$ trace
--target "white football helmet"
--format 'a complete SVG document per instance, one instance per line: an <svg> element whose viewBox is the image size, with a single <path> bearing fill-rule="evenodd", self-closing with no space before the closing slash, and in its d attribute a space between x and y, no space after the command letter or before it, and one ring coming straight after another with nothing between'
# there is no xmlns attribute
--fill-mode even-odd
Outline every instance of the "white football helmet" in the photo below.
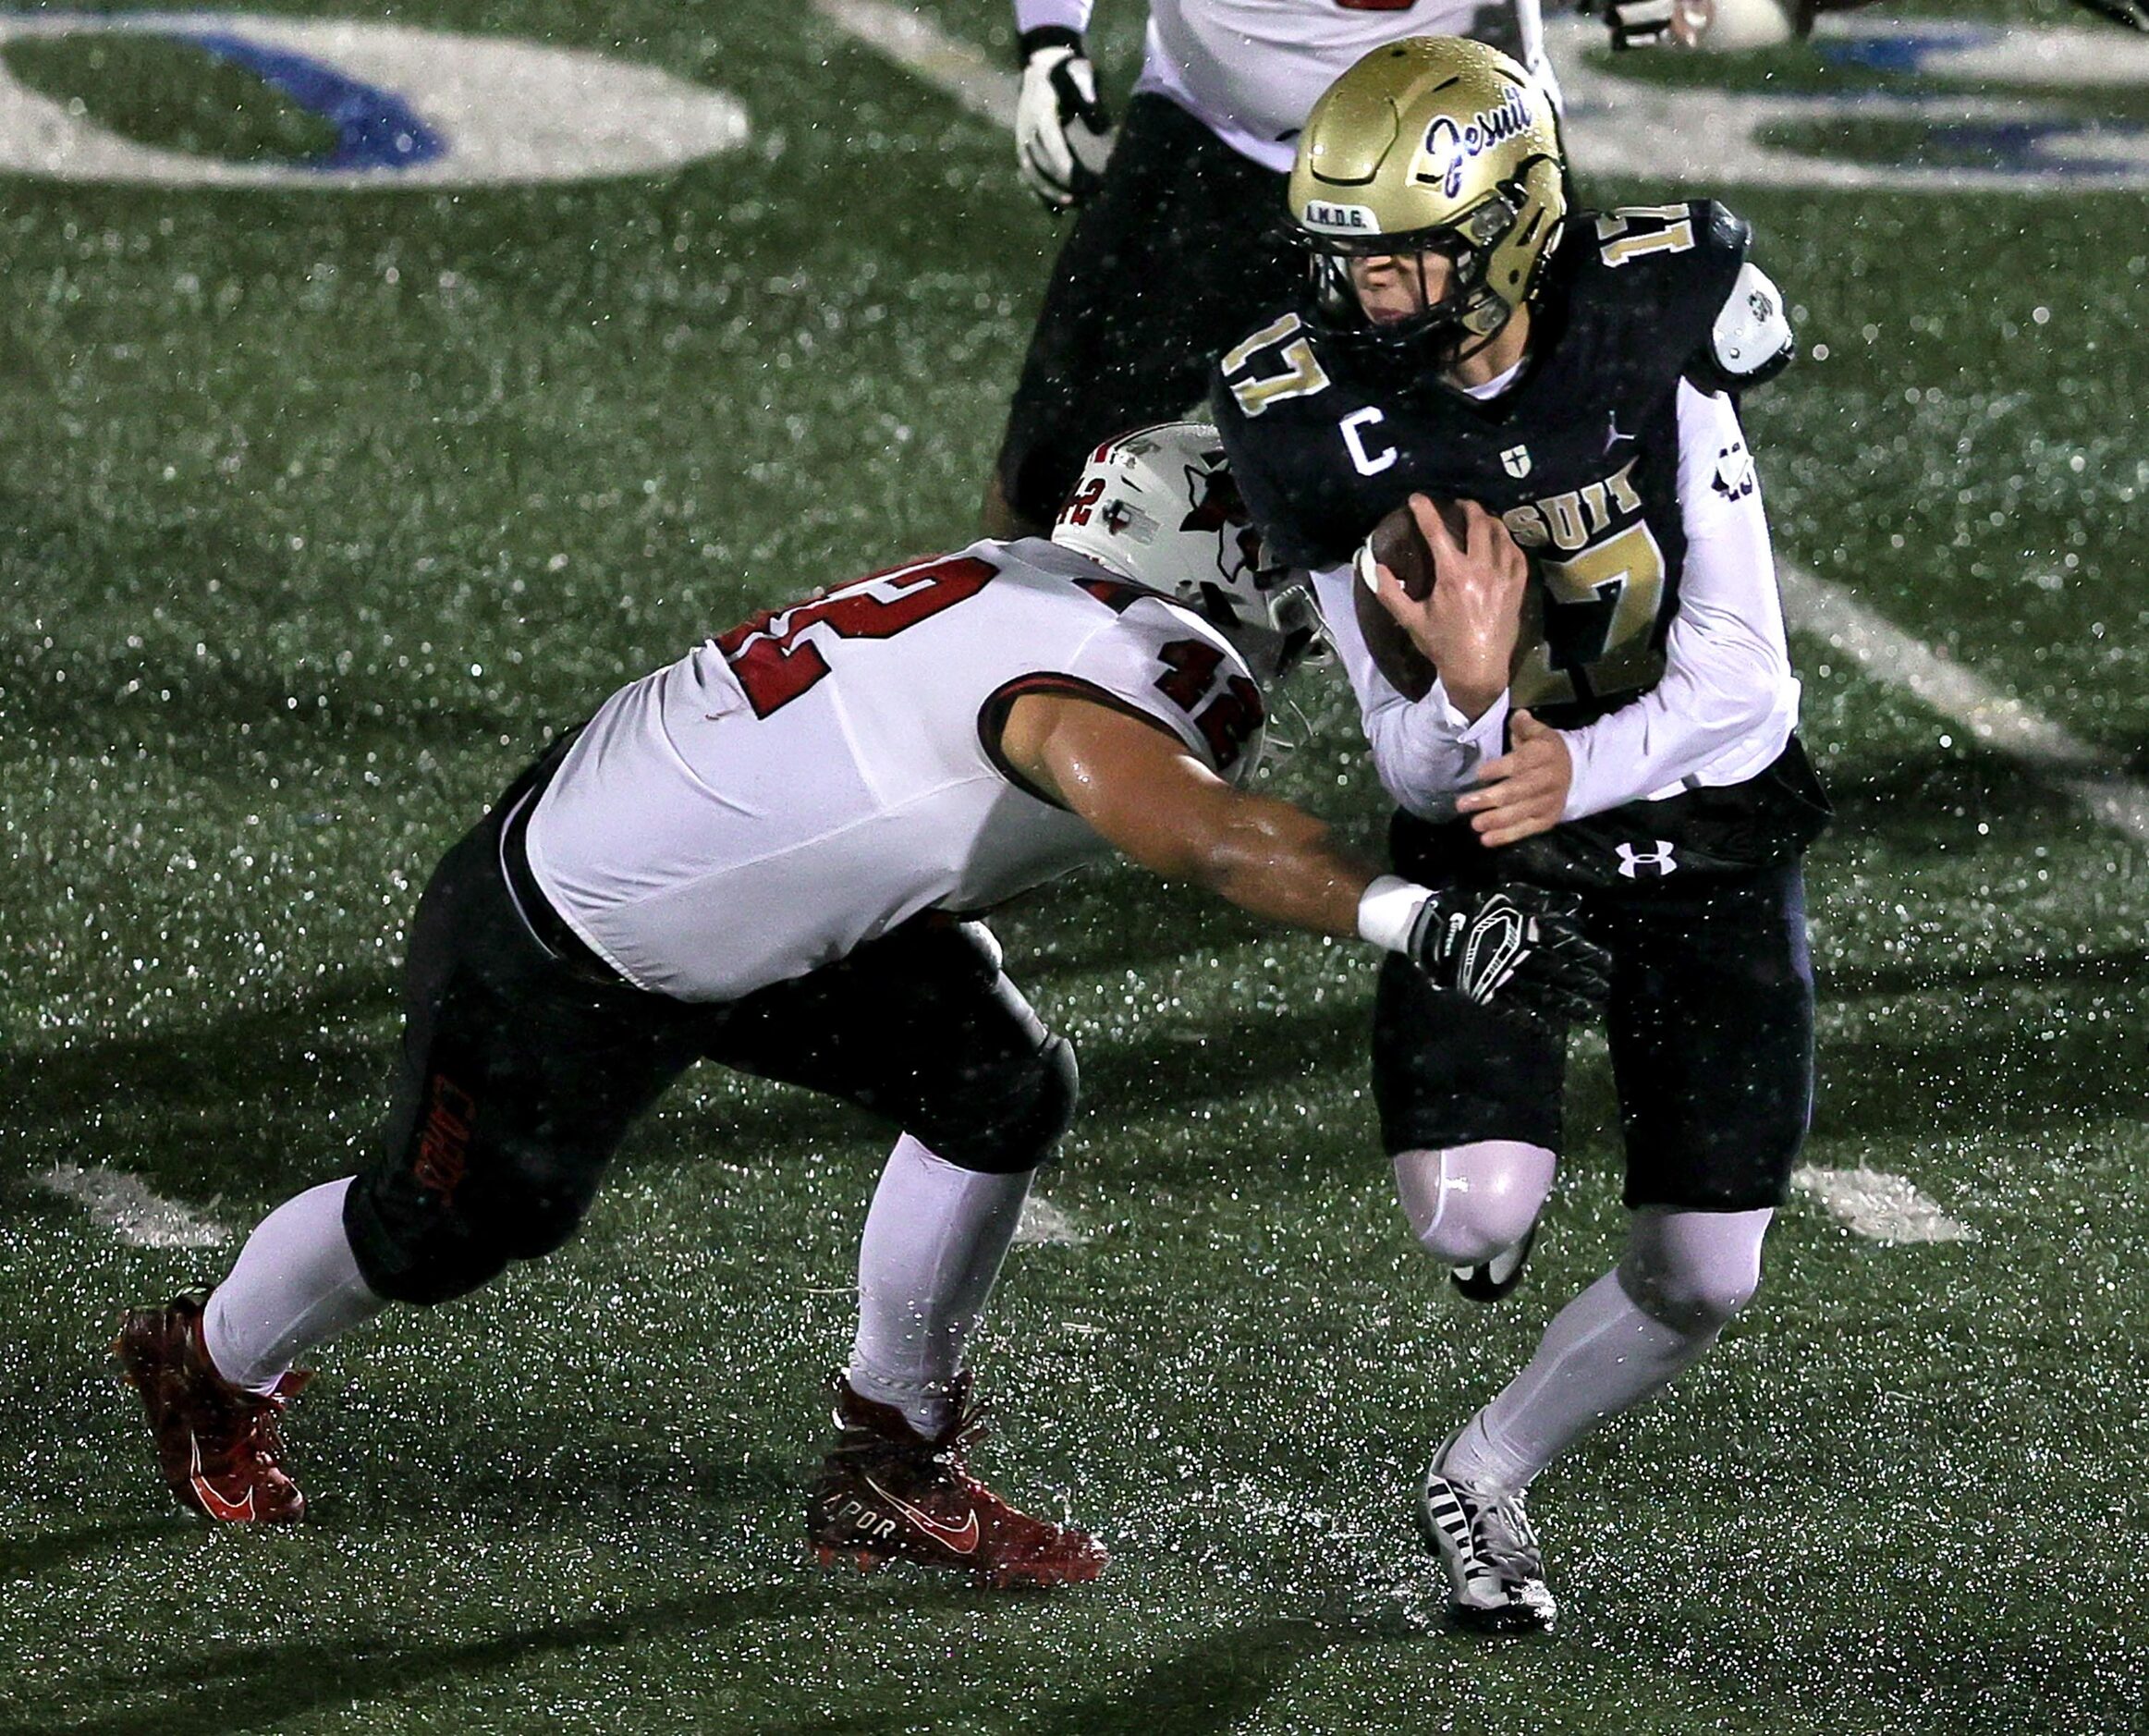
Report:
<svg viewBox="0 0 2149 1736"><path fill-rule="evenodd" d="M1227 469L1218 432L1209 424L1181 421L1138 429L1094 448L1050 532L1052 542L1081 553L1111 571L1190 605L1228 638L1258 680L1267 683L1288 672L1319 642L1321 628L1304 570L1268 566L1261 541Z"/></svg>

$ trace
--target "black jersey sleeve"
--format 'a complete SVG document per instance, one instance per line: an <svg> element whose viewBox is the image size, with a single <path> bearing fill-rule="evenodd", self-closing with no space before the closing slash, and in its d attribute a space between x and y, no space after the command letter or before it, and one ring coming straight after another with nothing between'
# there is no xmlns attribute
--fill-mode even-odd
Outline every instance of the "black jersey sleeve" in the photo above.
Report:
<svg viewBox="0 0 2149 1736"><path fill-rule="evenodd" d="M1752 231L1744 219L1716 201L1702 200L1675 205L1618 208L1593 215L1597 254L1589 266L1607 300L1624 310L1626 331L1618 349L1629 361L1658 378L1686 377L1707 392L1742 391L1770 377L1790 361L1791 336L1779 294L1749 258Z"/></svg>
<svg viewBox="0 0 2149 1736"><path fill-rule="evenodd" d="M1335 489L1324 485L1320 469L1325 444L1304 416L1291 413L1296 407L1276 406L1251 415L1242 405L1243 382L1233 382L1220 368L1211 374L1211 412L1222 440L1232 474L1249 513L1264 538L1270 561L1317 570L1348 559L1357 539L1337 520Z"/></svg>

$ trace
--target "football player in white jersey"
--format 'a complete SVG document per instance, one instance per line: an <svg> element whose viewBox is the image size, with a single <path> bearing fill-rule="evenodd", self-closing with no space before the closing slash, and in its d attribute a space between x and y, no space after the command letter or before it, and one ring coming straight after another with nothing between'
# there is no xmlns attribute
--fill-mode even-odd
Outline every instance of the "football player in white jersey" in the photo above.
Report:
<svg viewBox="0 0 2149 1736"><path fill-rule="evenodd" d="M1286 222L1285 183L1298 134L1320 92L1366 52L1401 37L1444 33L1472 36L1508 52L1547 80L1538 0L1151 0L1142 72L1117 135L1109 127L1084 44L1093 0L1014 0L1023 72L1016 126L1022 177L1052 210L1081 207L1058 257L1017 385L982 519L990 536L1038 533L1051 520L1092 446L1114 431L1178 415L1203 397L1209 363L1273 307L1288 301L1303 275L1302 255Z"/></svg>
<svg viewBox="0 0 2149 1736"><path fill-rule="evenodd" d="M618 1141L679 1072L704 1057L862 1105L902 1129L869 1211L859 1260L860 1326L807 1526L821 1560L870 1568L897 1556L1009 1585L1092 1580L1105 1553L1087 1533L1024 1514L973 1480L963 1466L972 1420L961 1355L1002 1263L1035 1168L1048 1158L1074 1107L1075 1062L1001 971L998 947L972 913L1115 850L1278 921L1372 940L1477 999L1556 1018L1601 987L1601 953L1571 926L1561 898L1436 895L1337 853L1310 815L1240 788L1262 749L1263 691L1313 638L1305 593L1264 569L1212 428L1181 423L1127 435L1094 453L1047 541L988 543L848 583L755 617L620 691L530 767L437 868L418 908L407 960L405 1067L378 1162L288 1200L258 1226L222 1285L127 1314L114 1353L145 1403L165 1479L183 1505L217 1521L295 1521L304 1510L277 1432L301 1353L397 1302L431 1304L467 1293L572 1234Z"/></svg>

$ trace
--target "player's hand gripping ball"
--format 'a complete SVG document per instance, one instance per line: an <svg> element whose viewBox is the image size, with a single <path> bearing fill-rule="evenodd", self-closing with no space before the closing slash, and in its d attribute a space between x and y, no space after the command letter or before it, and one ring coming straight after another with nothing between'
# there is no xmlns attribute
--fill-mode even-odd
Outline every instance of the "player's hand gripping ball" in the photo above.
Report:
<svg viewBox="0 0 2149 1736"><path fill-rule="evenodd" d="M1408 501L1390 511L1376 525L1359 553L1358 574L1369 590L1379 591L1375 565L1386 567L1394 574L1408 597L1417 602L1430 596L1437 575L1435 556ZM1466 517L1458 503L1427 499L1451 536L1459 543L1465 535Z"/></svg>
<svg viewBox="0 0 2149 1736"><path fill-rule="evenodd" d="M1357 571L1366 586L1358 613L1372 654L1384 674L1407 698L1420 698L1436 670L1451 702L1475 719L1505 691L1520 633L1530 575L1529 560L1500 518L1473 502L1439 502L1414 493L1402 507L1384 518L1357 555Z"/></svg>

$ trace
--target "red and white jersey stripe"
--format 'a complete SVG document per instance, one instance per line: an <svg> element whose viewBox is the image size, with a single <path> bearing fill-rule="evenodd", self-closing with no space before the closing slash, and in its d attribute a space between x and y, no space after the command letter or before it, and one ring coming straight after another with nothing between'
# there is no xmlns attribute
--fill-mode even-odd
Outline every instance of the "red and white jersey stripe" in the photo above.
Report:
<svg viewBox="0 0 2149 1736"><path fill-rule="evenodd" d="M1023 692L1067 690L1134 713L1167 730L1226 776L1243 778L1262 751L1263 703L1243 663L1223 637L1191 612L1047 542L992 543L858 581L753 618L613 695L590 721L534 810L526 837L531 872L560 917L631 983L685 1000L727 1000L833 961L925 909L979 911L1109 852L1083 821L1023 787L996 757L1005 712Z"/></svg>

